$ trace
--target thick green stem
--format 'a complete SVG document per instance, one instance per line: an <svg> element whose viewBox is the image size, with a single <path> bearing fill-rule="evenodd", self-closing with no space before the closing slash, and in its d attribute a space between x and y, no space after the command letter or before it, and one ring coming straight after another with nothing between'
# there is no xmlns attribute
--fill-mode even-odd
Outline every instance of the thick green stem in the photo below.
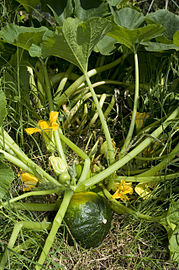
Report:
<svg viewBox="0 0 179 270"><path fill-rule="evenodd" d="M42 196L55 193L58 193L63 190L60 188L55 188L53 189L45 190L37 191L33 191L25 193L17 197L10 199L9 201L3 202L0 204L0 208L5 207L8 205L18 201L25 198L32 196ZM64 187L63 188L64 190Z"/></svg>
<svg viewBox="0 0 179 270"><path fill-rule="evenodd" d="M0 137L2 137L3 145L5 149L6 149L10 148L15 154L18 158L24 162L28 163L29 162L29 158L27 156L22 150L9 135L1 126L0 131ZM6 146L7 144L7 148Z"/></svg>
<svg viewBox="0 0 179 270"><path fill-rule="evenodd" d="M6 159L11 162L15 165L30 173L34 174L38 177L40 176L41 180L42 178L44 183L45 182L49 181L58 186L60 186L59 182L54 178L46 172L40 167L30 159L27 156L15 142L8 134L6 131L1 128L0 129L0 138L2 135L2 139L4 143L5 149L6 147L6 146L12 150L16 156L13 155L5 151L0 149L0 152L3 153L3 154L5 158Z"/></svg>
<svg viewBox="0 0 179 270"><path fill-rule="evenodd" d="M61 95L61 94L65 86L70 74L71 73L74 66L71 64L70 64L67 70L64 75L64 76L61 80L56 92L57 95L56 96L57 100L59 95L60 97Z"/></svg>
<svg viewBox="0 0 179 270"><path fill-rule="evenodd" d="M102 127L104 132L108 147L108 151L107 154L109 158L109 163L112 164L115 162L115 157L114 150L111 137L106 120L103 113L101 108L97 97L93 88L87 72L83 75L85 75L86 81L89 87L95 104L98 112Z"/></svg>
<svg viewBox="0 0 179 270"><path fill-rule="evenodd" d="M137 176L142 177L152 176L156 174L161 170L167 166L179 152L179 144L177 144L175 148L171 151L172 152L168 154L167 157L166 157L158 164L145 172L142 173Z"/></svg>
<svg viewBox="0 0 179 270"><path fill-rule="evenodd" d="M43 67L44 78L45 82L46 90L47 99L49 103L49 109L50 111L54 111L54 107L53 102L51 91L51 87L49 79L47 70L46 65L41 59L42 69Z"/></svg>
<svg viewBox="0 0 179 270"><path fill-rule="evenodd" d="M57 213L53 222L51 230L47 238L42 252L38 261L38 264L35 269L38 270L42 269L43 265L44 262L53 243L55 239L56 234L61 224L64 217L69 204L72 196L73 195L73 191L69 190L66 190L64 196L63 200L59 209Z"/></svg>
<svg viewBox="0 0 179 270"><path fill-rule="evenodd" d="M156 183L162 181L175 179L175 178L179 177L179 173L174 173L172 174L156 176L139 176L141 175L133 176L117 176L115 177L117 178L113 179L114 185L120 184L118 183L116 182L121 182L119 181L123 180L127 182L137 182L141 183L154 182Z"/></svg>
<svg viewBox="0 0 179 270"><path fill-rule="evenodd" d="M22 170L27 172L33 174L34 172L30 167L20 160L11 154L10 154L5 151L0 149L0 153L2 153L5 159L8 160L8 161L22 169Z"/></svg>
<svg viewBox="0 0 179 270"><path fill-rule="evenodd" d="M62 144L60 138L60 133L62 133L62 130L59 128L58 130L54 131L55 145L56 143L57 150L60 156L67 165L66 158L65 153L64 153Z"/></svg>
<svg viewBox="0 0 179 270"><path fill-rule="evenodd" d="M31 211L57 211L59 208L59 203L55 203L51 204L53 203L46 204L48 203L43 204L45 203L24 203L18 202L16 203L11 203L10 206L11 208L15 209ZM8 205L9 207L9 204Z"/></svg>
<svg viewBox="0 0 179 270"><path fill-rule="evenodd" d="M59 134L60 137L62 141L66 143L78 156L85 160L86 159L90 160L89 159L89 158L86 153L82 152L84 151L82 150L76 145L65 136L63 134Z"/></svg>
<svg viewBox="0 0 179 270"><path fill-rule="evenodd" d="M85 75L83 75L77 79L60 97L56 102L59 107L66 102L69 98L78 88L86 79L85 80ZM122 57L119 58L111 63L105 65L101 67L88 71L88 77L91 77L99 73L112 68L119 64L121 61Z"/></svg>
<svg viewBox="0 0 179 270"><path fill-rule="evenodd" d="M132 138L135 125L136 116L138 103L139 95L139 71L138 58L137 53L134 53L135 69L135 93L133 109L131 121L128 133L123 146L120 153L120 158L121 158L126 154L127 150L128 147Z"/></svg>
<svg viewBox="0 0 179 270"><path fill-rule="evenodd" d="M108 192L108 190L104 188L103 191L105 195L108 199L110 203L111 208L117 213L120 214L130 214L140 219L143 219L150 222L160 222L160 220L164 217L162 216L154 217L143 214L128 207L127 207L118 201L114 199L113 199L112 195Z"/></svg>
<svg viewBox="0 0 179 270"><path fill-rule="evenodd" d="M170 121L174 119L178 116L179 112L179 108L177 108L163 123L163 124L158 127L151 135L151 136L147 138L134 149L121 159L113 164L103 171L96 175L84 181L78 185L77 184L76 190L77 192L86 190L96 184L100 182L109 176L117 170L123 166L141 152L147 147L148 147L151 142L153 142L153 139L157 138L165 129L170 123Z"/></svg>
<svg viewBox="0 0 179 270"><path fill-rule="evenodd" d="M87 179L88 173L89 175L90 165L90 160L88 159L86 159L84 163L84 165L83 170L79 179L78 182L79 183Z"/></svg>
<svg viewBox="0 0 179 270"><path fill-rule="evenodd" d="M49 104L49 108L50 112L54 111L54 107L52 95L51 91L51 87L49 78L47 70L46 65L43 61L41 61L44 74L45 80L46 89L46 93ZM54 132L55 144L58 152L62 159L66 162L66 158L64 153L60 138L59 137L59 132L63 133L62 132L62 131L59 127L59 130L55 131Z"/></svg>
<svg viewBox="0 0 179 270"><path fill-rule="evenodd" d="M1 150L0 149L0 154L1 152L4 156L4 158L13 164L17 166L23 170L34 175L38 178L43 182L50 182L54 184L55 186L62 187L62 185L54 178L46 172L40 167L31 160L30 159L26 160L24 160L26 163L23 162L17 158L10 154L5 151Z"/></svg>

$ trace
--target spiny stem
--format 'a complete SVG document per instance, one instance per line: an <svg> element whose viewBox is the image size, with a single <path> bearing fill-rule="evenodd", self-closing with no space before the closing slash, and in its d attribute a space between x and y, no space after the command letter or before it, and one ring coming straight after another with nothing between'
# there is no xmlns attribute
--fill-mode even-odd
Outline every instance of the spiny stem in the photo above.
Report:
<svg viewBox="0 0 179 270"><path fill-rule="evenodd" d="M23 162L18 158L17 158L11 154L7 153L7 152L0 149L0 153L2 153L3 154L5 159L22 169L36 176L42 180L44 182L48 182L48 181L53 183L54 185L63 187L62 186L58 181L45 171L31 160L27 158L23 160L25 161Z"/></svg>

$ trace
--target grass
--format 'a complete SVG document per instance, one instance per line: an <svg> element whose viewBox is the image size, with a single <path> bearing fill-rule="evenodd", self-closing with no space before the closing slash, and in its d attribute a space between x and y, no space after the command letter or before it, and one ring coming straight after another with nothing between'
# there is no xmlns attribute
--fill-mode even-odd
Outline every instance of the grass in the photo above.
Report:
<svg viewBox="0 0 179 270"><path fill-rule="evenodd" d="M122 269L120 270L129 269L148 269L175 270L176 266L171 262L169 260L169 253L167 247L167 234L163 228L155 224L147 224L141 221L137 221L130 217L115 215L114 216L110 232L100 247L95 249L85 250L76 244L73 246L69 246L65 227L62 227L57 236L44 267L45 270L54 269L80 270L115 269L113 270ZM35 233L31 231L23 230L18 240L19 244L22 245L23 241L30 241L30 245L22 248L21 253L22 254L16 253L12 256L6 269L19 269L17 270L27 269L32 270L37 257L43 245L43 239L48 235L44 233ZM3 230L4 226L1 219L1 230ZM8 226L9 231L11 226Z"/></svg>
<svg viewBox="0 0 179 270"><path fill-rule="evenodd" d="M167 233L162 225L155 223L151 223L139 220L131 216L120 215L114 214L110 232L100 247L87 250L79 246L75 241L72 243L68 241L68 230L64 224L60 227L54 243L51 249L43 269L46 270L55 269L74 270L101 270L105 269L112 270L129 270L133 269L138 270L146 269L159 270L176 270L177 266L169 260L169 255ZM32 230L22 229L16 242L15 248L11 253L6 270L26 270L24 269L33 270L46 238L48 231L33 232ZM8 208L1 211L0 230L0 254L2 253L9 240L15 222L24 220L37 221L52 220L54 216L53 212L34 212L18 210ZM160 198L165 199L164 203L157 207L158 201L151 198L140 203L136 201L136 207L140 205L140 211L146 214L161 214L174 197L168 198ZM19 192L19 184L15 181L9 196L14 196L14 192ZM168 190L177 183L166 182L159 189ZM53 201L54 197L47 196L42 200ZM157 186L153 193L153 197L159 191ZM33 201L39 202L42 198L35 197ZM135 206L135 198L133 204ZM177 192L175 196L177 197Z"/></svg>

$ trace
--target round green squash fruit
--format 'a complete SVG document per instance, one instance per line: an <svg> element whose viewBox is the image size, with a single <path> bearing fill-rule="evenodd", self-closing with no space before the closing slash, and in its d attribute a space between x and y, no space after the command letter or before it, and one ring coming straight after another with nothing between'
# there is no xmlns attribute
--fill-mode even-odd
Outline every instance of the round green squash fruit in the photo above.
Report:
<svg viewBox="0 0 179 270"><path fill-rule="evenodd" d="M106 236L110 228L112 219L113 213L106 199L96 193L92 192L80 192L73 195L65 216L64 220L66 223L73 237L82 247L87 248L96 247L100 245Z"/></svg>

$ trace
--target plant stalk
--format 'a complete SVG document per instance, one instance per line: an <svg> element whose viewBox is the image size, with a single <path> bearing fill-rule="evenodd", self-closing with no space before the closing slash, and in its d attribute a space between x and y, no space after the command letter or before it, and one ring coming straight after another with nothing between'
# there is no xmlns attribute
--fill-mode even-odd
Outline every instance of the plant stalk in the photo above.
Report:
<svg viewBox="0 0 179 270"><path fill-rule="evenodd" d="M86 79L85 80L85 75L83 75L77 79L60 97L56 102L59 107L66 102L69 98L78 88ZM112 68L119 64L121 61L121 57L116 60L112 62L101 67L99 67L95 69L93 69L87 72L89 78L99 73Z"/></svg>
<svg viewBox="0 0 179 270"><path fill-rule="evenodd" d="M11 199L5 202L2 202L0 205L0 210L2 207L6 207L8 205L18 201L25 198L32 196L42 196L55 193L58 193L63 190L60 188L55 188L53 189L46 190L34 191L28 192L21 195L17 197Z"/></svg>
<svg viewBox="0 0 179 270"><path fill-rule="evenodd" d="M47 98L49 103L49 108L50 112L54 111L53 98L52 99L51 87L49 78L46 66L46 64L41 60L43 70L45 79L46 91ZM59 154L66 164L66 157L64 153L60 138L59 137L59 132L61 133L63 132L59 126L59 131L58 130L54 131L55 144L58 152Z"/></svg>
<svg viewBox="0 0 179 270"><path fill-rule="evenodd" d="M72 194L73 196L73 191L69 190L66 190L64 196L63 200L59 209L57 213L53 222L51 230L47 238L42 252L38 261L38 266L37 264L35 270L41 270L43 266L43 264L53 243L55 239L56 234L61 224L67 210L69 204L71 200Z"/></svg>
<svg viewBox="0 0 179 270"><path fill-rule="evenodd" d="M97 110L101 123L105 136L107 142L108 148L107 156L109 157L109 163L110 165L114 163L115 161L115 157L114 150L111 137L106 120L103 113L101 108L97 97L93 88L87 72L83 75L85 75L86 81L89 87L94 101L96 106Z"/></svg>
<svg viewBox="0 0 179 270"><path fill-rule="evenodd" d="M87 189L100 182L122 167L128 162L141 152L147 147L148 147L153 140L153 138L157 138L166 128L170 123L170 121L174 119L178 116L179 112L179 108L177 108L156 130L152 133L150 137L147 138L131 151L125 156L118 161L113 164L103 171L96 175L82 182L77 185L76 190L76 192L87 190ZM109 188L110 190L110 185Z"/></svg>
<svg viewBox="0 0 179 270"><path fill-rule="evenodd" d="M138 56L136 52L134 53L135 71L135 93L133 109L131 121L128 133L123 146L120 152L120 158L121 158L126 154L127 150L128 147L132 138L135 125L136 116L138 104L139 94L139 71Z"/></svg>

